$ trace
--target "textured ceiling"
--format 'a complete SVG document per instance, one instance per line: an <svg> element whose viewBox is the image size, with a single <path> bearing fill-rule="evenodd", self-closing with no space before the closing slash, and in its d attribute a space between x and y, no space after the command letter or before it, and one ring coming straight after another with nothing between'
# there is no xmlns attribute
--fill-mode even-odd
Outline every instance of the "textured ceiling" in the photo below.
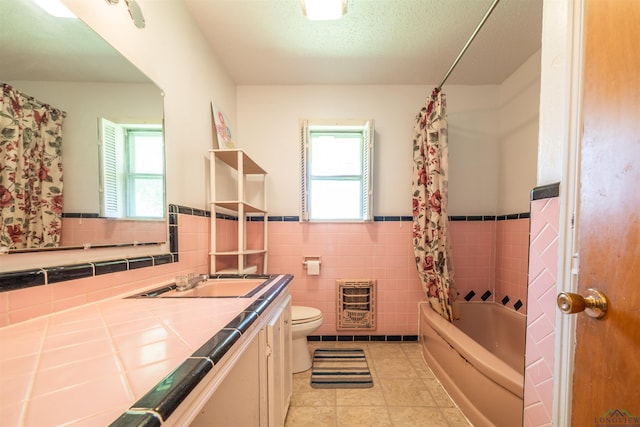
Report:
<svg viewBox="0 0 640 427"><path fill-rule="evenodd" d="M348 0L347 16L335 21L309 21L303 16L300 0L172 0L184 2L233 79L240 84L438 84L494 0ZM144 81L145 77L98 36L78 20L62 20L49 17L27 0L0 0L0 78L6 81L15 80L43 79L41 73L45 71L48 80L107 81ZM541 47L542 0L501 0L469 49L449 78L449 84L499 84ZM145 3L140 1L143 14Z"/></svg>
<svg viewBox="0 0 640 427"><path fill-rule="evenodd" d="M309 21L303 16L300 0L183 0L234 80L239 84L434 84L440 81L494 0L348 0L347 14L337 21ZM449 79L448 84L499 84L541 47L542 0L501 0Z"/></svg>

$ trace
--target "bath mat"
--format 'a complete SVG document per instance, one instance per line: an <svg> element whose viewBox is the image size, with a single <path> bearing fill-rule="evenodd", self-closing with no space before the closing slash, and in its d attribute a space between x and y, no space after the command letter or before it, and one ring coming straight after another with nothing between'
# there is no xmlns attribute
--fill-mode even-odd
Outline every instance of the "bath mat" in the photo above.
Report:
<svg viewBox="0 0 640 427"><path fill-rule="evenodd" d="M314 388L369 388L373 386L373 382L363 349L316 349L314 353L311 377L311 386Z"/></svg>

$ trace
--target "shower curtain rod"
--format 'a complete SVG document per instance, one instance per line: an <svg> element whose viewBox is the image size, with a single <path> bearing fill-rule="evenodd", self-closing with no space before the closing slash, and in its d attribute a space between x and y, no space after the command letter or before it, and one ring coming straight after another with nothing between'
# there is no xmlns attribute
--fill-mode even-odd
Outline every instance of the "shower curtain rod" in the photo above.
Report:
<svg viewBox="0 0 640 427"><path fill-rule="evenodd" d="M470 45L473 41L480 30L497 5L500 0L494 0L494 1L483 17L479 24L471 35L466 43L458 55L449 69L444 76L439 84L435 90L439 92L446 81Z"/></svg>

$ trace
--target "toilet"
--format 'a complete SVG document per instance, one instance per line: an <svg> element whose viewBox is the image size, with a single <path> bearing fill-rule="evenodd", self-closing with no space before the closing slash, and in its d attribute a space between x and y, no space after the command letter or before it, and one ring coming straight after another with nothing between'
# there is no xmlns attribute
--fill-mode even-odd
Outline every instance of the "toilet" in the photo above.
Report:
<svg viewBox="0 0 640 427"><path fill-rule="evenodd" d="M312 307L302 306L292 306L291 310L292 324L292 367L293 373L303 372L311 368L312 361L307 343L307 336L317 330L322 324L323 319L321 310Z"/></svg>

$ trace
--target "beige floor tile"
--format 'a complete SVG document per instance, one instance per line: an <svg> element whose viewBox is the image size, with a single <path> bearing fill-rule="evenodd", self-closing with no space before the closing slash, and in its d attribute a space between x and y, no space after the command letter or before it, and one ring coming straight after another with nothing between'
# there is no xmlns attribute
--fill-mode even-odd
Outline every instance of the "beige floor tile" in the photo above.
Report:
<svg viewBox="0 0 640 427"><path fill-rule="evenodd" d="M336 404L339 406L385 406L386 404L382 390L374 381L374 387L363 389L336 389Z"/></svg>
<svg viewBox="0 0 640 427"><path fill-rule="evenodd" d="M388 409L394 427L449 427L447 420L441 411L436 407L390 407Z"/></svg>
<svg viewBox="0 0 640 427"><path fill-rule="evenodd" d="M420 378L410 362L405 356L401 358L391 359L382 359L378 358L374 359L372 364L375 368L376 373L379 378Z"/></svg>
<svg viewBox="0 0 640 427"><path fill-rule="evenodd" d="M290 407L286 418L285 427L329 427L336 426L336 409L335 405L330 407Z"/></svg>
<svg viewBox="0 0 640 427"><path fill-rule="evenodd" d="M368 353L373 360L380 359L396 359L405 357L404 351L400 348L400 344L389 343L385 342L369 342L368 345Z"/></svg>
<svg viewBox="0 0 640 427"><path fill-rule="evenodd" d="M422 359L423 357L422 350L422 346L417 342L411 342L409 343L404 343L400 344L400 347L408 358L415 359Z"/></svg>
<svg viewBox="0 0 640 427"><path fill-rule="evenodd" d="M450 427L473 427L471 423L467 419L458 408L454 407L449 408L441 408L441 411L445 417L448 422Z"/></svg>
<svg viewBox="0 0 640 427"><path fill-rule="evenodd" d="M435 378L431 370L423 359L411 359L410 357L409 362L413 368L416 372L419 378L427 378L431 379Z"/></svg>
<svg viewBox="0 0 640 427"><path fill-rule="evenodd" d="M395 379L380 378L379 380L386 402L388 406L437 406L435 401L431 395L422 379Z"/></svg>
<svg viewBox="0 0 640 427"><path fill-rule="evenodd" d="M374 387L366 389L313 389L310 384L311 370L294 374L292 399L285 426L290 427L386 426L401 427L472 427L464 416L451 400L423 359L419 343L357 342L311 342L309 346L311 355L316 348L360 348L364 350L370 370L374 379Z"/></svg>
<svg viewBox="0 0 640 427"><path fill-rule="evenodd" d="M336 408L337 418L337 427L391 427L394 425L391 422L387 408L383 406L344 406Z"/></svg>
<svg viewBox="0 0 640 427"><path fill-rule="evenodd" d="M291 400L291 406L313 406L317 407L322 406L336 406L336 389L312 389L304 391L294 391Z"/></svg>
<svg viewBox="0 0 640 427"><path fill-rule="evenodd" d="M451 399L442 386L435 378L430 379L428 378L423 380L427 388L431 394L437 405L441 407L453 407L454 405Z"/></svg>

